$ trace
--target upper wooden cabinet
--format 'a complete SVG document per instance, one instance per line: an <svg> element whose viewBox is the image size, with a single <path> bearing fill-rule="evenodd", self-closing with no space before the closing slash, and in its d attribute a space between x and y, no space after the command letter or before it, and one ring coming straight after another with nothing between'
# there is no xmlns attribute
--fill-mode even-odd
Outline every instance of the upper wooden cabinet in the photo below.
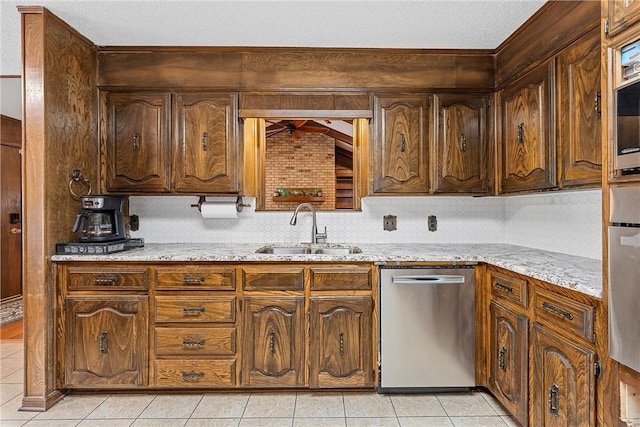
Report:
<svg viewBox="0 0 640 427"><path fill-rule="evenodd" d="M608 36L613 36L629 27L640 19L640 1L636 0L609 0L603 3L608 4L608 10L607 15L608 21Z"/></svg>
<svg viewBox="0 0 640 427"><path fill-rule="evenodd" d="M106 93L106 143L104 149L106 172L105 186L107 191L169 192L170 186L170 95L161 93Z"/></svg>
<svg viewBox="0 0 640 427"><path fill-rule="evenodd" d="M448 94L434 95L434 136L434 193L487 193L489 188L487 128L489 97L485 95Z"/></svg>
<svg viewBox="0 0 640 427"><path fill-rule="evenodd" d="M593 185L599 185L601 181L602 155L601 141L600 70L600 41L599 32L594 31L587 37L580 39L558 57L558 125L559 179L561 187Z"/></svg>
<svg viewBox="0 0 640 427"><path fill-rule="evenodd" d="M404 95L391 95L387 96L376 96L374 100L374 122L376 127L373 148L373 193L427 193L429 189L428 176L428 110L430 102L430 98L426 96Z"/></svg>
<svg viewBox="0 0 640 427"><path fill-rule="evenodd" d="M167 93L131 92L106 92L104 98L106 106L105 110L106 136L103 140L103 152L106 164L104 181L106 191L127 192L234 193L239 191L237 167L238 163L236 138L237 98L236 93L180 93L172 95ZM174 126L170 126L172 114L174 118Z"/></svg>
<svg viewBox="0 0 640 427"><path fill-rule="evenodd" d="M537 67L500 92L500 101L502 120L501 138L502 156L501 189L502 193L550 188L556 187L555 110L554 106L555 92L555 58Z"/></svg>
<svg viewBox="0 0 640 427"><path fill-rule="evenodd" d="M181 93L174 95L174 114L175 118L174 131L173 186L176 191L195 192L225 192L238 191L238 179L236 171L238 161L235 141L236 127L235 113L237 109L237 98L236 94L196 93Z"/></svg>

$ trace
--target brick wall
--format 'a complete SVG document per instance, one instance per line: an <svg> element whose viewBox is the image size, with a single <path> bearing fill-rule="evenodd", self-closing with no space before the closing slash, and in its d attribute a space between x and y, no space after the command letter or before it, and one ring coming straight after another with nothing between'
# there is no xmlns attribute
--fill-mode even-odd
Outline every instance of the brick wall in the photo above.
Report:
<svg viewBox="0 0 640 427"><path fill-rule="evenodd" d="M325 201L312 203L317 210L333 210L335 206L335 140L323 134L300 132L301 139L294 139L286 130L270 137L266 141L265 206L266 210L293 210L301 202L291 202L281 203L273 201L273 195L276 188L312 187L322 189Z"/></svg>

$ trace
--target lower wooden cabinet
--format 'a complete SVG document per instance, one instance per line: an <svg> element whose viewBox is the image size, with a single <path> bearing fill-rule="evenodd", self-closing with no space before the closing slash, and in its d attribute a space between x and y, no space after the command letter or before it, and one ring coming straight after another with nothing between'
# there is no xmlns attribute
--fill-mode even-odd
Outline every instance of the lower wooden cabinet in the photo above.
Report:
<svg viewBox="0 0 640 427"><path fill-rule="evenodd" d="M490 305L490 368L489 389L500 402L517 420L523 426L528 425L528 389L527 385L528 371L528 321L527 317L492 301Z"/></svg>
<svg viewBox="0 0 640 427"><path fill-rule="evenodd" d="M66 316L65 335L65 371L62 382L66 388L128 388L148 385L147 365L148 361L148 296L132 295L130 296L68 296L65 301L64 311Z"/></svg>
<svg viewBox="0 0 640 427"><path fill-rule="evenodd" d="M536 323L533 327L533 366L532 370L533 388L532 404L533 414L532 422L534 426L595 426L595 377L594 372L595 352L555 333Z"/></svg>
<svg viewBox="0 0 640 427"><path fill-rule="evenodd" d="M243 386L258 387L299 387L304 386L304 340L305 336L304 323L304 296L293 296L291 297L245 297L242 304L243 318L243 349L241 382Z"/></svg>
<svg viewBox="0 0 640 427"><path fill-rule="evenodd" d="M315 388L330 387L367 387L373 385L373 356L372 339L373 335L372 312L372 301L370 297L346 297L312 297L310 303L310 327L309 382L310 386Z"/></svg>

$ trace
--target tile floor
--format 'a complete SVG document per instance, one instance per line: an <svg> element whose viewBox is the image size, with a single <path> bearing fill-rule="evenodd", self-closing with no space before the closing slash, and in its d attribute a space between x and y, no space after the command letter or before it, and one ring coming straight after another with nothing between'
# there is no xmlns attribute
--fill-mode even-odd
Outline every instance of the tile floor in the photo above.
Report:
<svg viewBox="0 0 640 427"><path fill-rule="evenodd" d="M20 412L23 382L23 340L1 340L0 348L0 427L25 426L89 426L93 427L148 426L158 427L169 426L205 427L232 426L293 426L298 427L355 426L518 426L492 396L482 392L447 394L401 395L382 395L374 393L350 392L214 393L175 394L118 394L68 395L47 412Z"/></svg>

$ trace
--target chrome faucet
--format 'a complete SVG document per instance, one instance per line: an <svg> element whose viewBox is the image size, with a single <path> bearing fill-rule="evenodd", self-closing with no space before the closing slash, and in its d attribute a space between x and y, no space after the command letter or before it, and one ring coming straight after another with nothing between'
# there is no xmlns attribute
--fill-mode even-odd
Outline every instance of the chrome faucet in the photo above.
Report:
<svg viewBox="0 0 640 427"><path fill-rule="evenodd" d="M296 225L298 212L303 208L307 208L312 214L313 220L311 235L311 244L321 243L325 243L327 238L326 225L323 233L318 233L317 226L316 216L316 212L313 206L309 203L300 203L296 208L290 221L290 225Z"/></svg>

